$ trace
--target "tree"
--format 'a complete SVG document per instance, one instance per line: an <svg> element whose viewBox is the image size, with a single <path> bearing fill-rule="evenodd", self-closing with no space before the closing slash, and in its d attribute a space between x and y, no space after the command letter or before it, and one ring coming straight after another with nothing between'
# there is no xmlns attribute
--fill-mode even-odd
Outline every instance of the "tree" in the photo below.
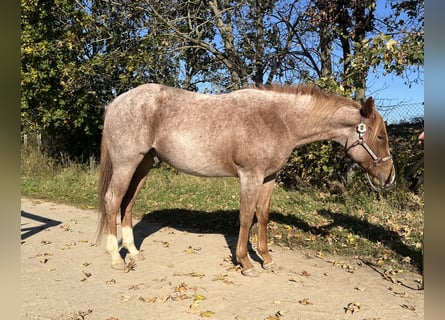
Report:
<svg viewBox="0 0 445 320"><path fill-rule="evenodd" d="M136 1L115 2L111 1L95 1L55 0L50 1L24 0L22 4L22 97L21 102L22 132L41 132L46 149L52 155L66 153L75 158L98 154L104 107L115 96L139 84L151 81L176 85L178 66L177 62L166 54L168 46L163 42L161 26L156 26L156 30L150 28L150 19Z"/></svg>

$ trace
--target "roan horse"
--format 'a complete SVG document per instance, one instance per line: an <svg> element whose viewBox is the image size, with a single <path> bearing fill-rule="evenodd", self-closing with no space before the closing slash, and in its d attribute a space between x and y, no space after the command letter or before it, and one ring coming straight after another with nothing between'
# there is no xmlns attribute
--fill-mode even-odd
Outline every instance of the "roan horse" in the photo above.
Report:
<svg viewBox="0 0 445 320"><path fill-rule="evenodd" d="M111 256L113 269L124 269L126 265L119 252L116 221L117 213L121 209L122 244L128 251L129 259L140 260L145 258L135 246L132 225L132 209L138 194L143 187L146 177L154 162L155 157L186 173L200 176L217 177L240 177L240 226L236 252L237 261L241 263L243 275L257 276L258 272L253 266L247 254L248 235L255 214L258 221L258 252L266 269L272 266L272 258L267 247L267 225L269 218L269 206L276 174L284 165L294 148L314 141L333 140L344 146L346 153L366 171L375 187L383 189L393 184L395 179L395 172L388 145L388 139L384 121L375 108L372 98L368 98L362 107L351 99L324 92L312 85L280 86L241 89L228 94L210 95L195 93L158 84L144 84L120 95L106 108L101 147L101 163L99 183L99 207L98 242L103 233L107 234L107 250Z"/></svg>

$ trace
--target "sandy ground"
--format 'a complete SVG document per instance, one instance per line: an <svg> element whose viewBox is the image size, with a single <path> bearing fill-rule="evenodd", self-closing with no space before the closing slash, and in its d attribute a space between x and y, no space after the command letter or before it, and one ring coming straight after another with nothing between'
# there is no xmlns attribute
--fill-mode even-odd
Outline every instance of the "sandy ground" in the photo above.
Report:
<svg viewBox="0 0 445 320"><path fill-rule="evenodd" d="M110 259L105 250L105 240L98 247L93 244L96 227L96 212L92 210L83 210L64 205L22 198L21 205L22 306L21 319L100 319L104 320L149 319L234 319L238 320L307 319L327 320L340 319L424 319L424 290L417 290L422 275L404 272L384 276L382 272L355 259L320 256L315 252L292 250L276 246L271 247L276 266L272 271L260 270L261 274L256 278L244 277L232 262L231 255L237 239L218 233L197 233L192 230L179 230L142 221L135 221L135 232L146 259L124 272L110 269Z"/></svg>

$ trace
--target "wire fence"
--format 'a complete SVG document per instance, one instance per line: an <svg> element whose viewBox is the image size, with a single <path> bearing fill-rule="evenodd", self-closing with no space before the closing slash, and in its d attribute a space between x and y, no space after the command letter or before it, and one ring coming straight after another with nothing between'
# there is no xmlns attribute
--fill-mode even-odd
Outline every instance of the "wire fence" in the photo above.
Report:
<svg viewBox="0 0 445 320"><path fill-rule="evenodd" d="M417 103L408 102L398 99L376 99L375 103L380 113L388 124L416 123L421 123L423 128L424 116L424 102L415 102Z"/></svg>

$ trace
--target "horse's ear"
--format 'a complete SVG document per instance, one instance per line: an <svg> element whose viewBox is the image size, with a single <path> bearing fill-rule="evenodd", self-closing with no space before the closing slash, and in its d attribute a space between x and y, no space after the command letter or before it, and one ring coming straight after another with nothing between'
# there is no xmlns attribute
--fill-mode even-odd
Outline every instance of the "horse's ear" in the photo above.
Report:
<svg viewBox="0 0 445 320"><path fill-rule="evenodd" d="M375 106L374 101L372 97L369 97L365 102L363 106L360 111L363 117L369 118L374 114L375 110Z"/></svg>

